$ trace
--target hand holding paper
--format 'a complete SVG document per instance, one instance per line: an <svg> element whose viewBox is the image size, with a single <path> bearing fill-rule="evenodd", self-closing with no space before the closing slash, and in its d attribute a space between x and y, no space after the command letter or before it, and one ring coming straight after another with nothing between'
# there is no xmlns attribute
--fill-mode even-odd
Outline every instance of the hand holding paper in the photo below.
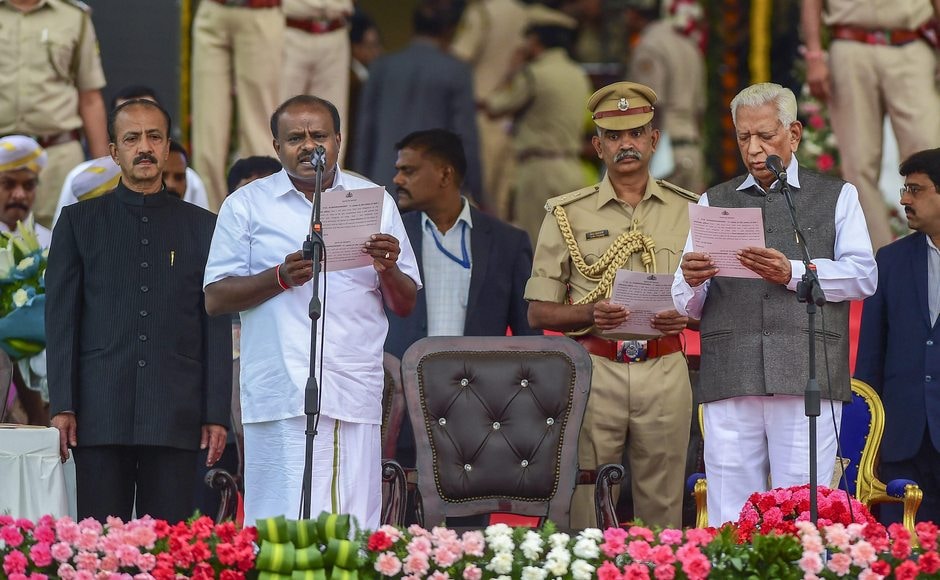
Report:
<svg viewBox="0 0 940 580"><path fill-rule="evenodd" d="M739 258L741 250L765 247L762 212L761 208L732 208L712 207L689 204L690 226L694 252L707 255L704 259L709 260L719 271L713 275L744 278L761 278L760 274L746 267ZM683 270L685 273L685 259L683 259Z"/></svg>
<svg viewBox="0 0 940 580"><path fill-rule="evenodd" d="M671 287L674 276L667 274L654 274L624 270L618 270L614 283L610 305L622 307L628 314L619 325L606 331L612 333L636 334L651 336L660 336L664 334L674 334L682 329L675 330L678 324L685 328L685 322L676 318L686 319L677 314L673 315L669 312L675 312L671 292Z"/></svg>

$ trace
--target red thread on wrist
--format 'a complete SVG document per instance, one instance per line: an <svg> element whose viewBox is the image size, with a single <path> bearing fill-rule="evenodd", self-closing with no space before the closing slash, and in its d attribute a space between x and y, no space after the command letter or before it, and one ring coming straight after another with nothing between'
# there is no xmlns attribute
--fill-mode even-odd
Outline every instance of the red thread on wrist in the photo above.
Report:
<svg viewBox="0 0 940 580"><path fill-rule="evenodd" d="M284 283L279 273L279 269L281 264L277 264L275 268L276 279L280 287L284 290L289 290L291 287Z"/></svg>

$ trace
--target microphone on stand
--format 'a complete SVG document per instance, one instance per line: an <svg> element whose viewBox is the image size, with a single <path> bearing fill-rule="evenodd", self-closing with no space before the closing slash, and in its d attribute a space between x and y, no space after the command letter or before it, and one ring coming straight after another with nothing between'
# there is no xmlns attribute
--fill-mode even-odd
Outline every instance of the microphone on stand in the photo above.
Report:
<svg viewBox="0 0 940 580"><path fill-rule="evenodd" d="M786 169L783 165L782 160L778 155L769 155L765 162L765 167L774 174L777 179L782 182L787 182L787 176Z"/></svg>

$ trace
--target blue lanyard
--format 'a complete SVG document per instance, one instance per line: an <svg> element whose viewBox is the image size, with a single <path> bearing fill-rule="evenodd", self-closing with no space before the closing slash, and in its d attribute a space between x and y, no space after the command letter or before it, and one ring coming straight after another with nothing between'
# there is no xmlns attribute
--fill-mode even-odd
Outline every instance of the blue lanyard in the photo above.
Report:
<svg viewBox="0 0 940 580"><path fill-rule="evenodd" d="M470 269L471 265L466 244L466 235L468 226L465 220L461 222L462 226L461 243L462 259L458 258L444 247L434 231L436 228L429 219L425 224L431 234L438 249L446 256L465 269Z"/></svg>

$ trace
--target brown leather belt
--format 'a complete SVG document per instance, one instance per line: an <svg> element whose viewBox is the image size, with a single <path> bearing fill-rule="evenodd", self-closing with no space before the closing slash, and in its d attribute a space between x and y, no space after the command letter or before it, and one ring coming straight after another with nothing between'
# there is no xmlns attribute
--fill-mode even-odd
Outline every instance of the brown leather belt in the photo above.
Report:
<svg viewBox="0 0 940 580"><path fill-rule="evenodd" d="M872 45L895 46L900 46L908 44L917 40L924 39L922 30L890 29L870 29L859 27L843 25L835 25L832 29L833 39L854 41Z"/></svg>
<svg viewBox="0 0 940 580"><path fill-rule="evenodd" d="M682 351L682 345L679 336L668 336L657 339L647 340L627 340L621 341L604 339L594 335L585 335L574 338L590 353L617 362L640 362Z"/></svg>
<svg viewBox="0 0 940 580"><path fill-rule="evenodd" d="M325 19L302 19L286 18L286 26L313 34L318 34L332 32L344 28L347 22L345 18Z"/></svg>
<svg viewBox="0 0 940 580"><path fill-rule="evenodd" d="M33 139L43 148L47 148L72 142L77 141L81 139L81 131L78 129L71 130L44 136L34 135L23 133L11 133L4 135L0 135L2 137L17 134L27 136Z"/></svg>
<svg viewBox="0 0 940 580"><path fill-rule="evenodd" d="M216 3L231 7L235 7L250 8L254 9L259 8L270 8L279 7L281 4L281 0L212 0Z"/></svg>

